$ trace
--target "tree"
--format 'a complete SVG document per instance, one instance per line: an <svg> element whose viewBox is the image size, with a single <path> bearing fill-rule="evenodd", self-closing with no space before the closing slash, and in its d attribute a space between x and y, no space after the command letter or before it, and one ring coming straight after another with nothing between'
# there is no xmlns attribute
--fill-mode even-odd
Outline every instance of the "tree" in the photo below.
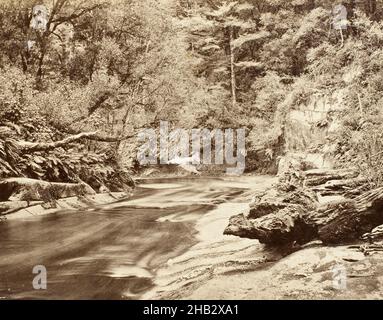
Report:
<svg viewBox="0 0 383 320"><path fill-rule="evenodd" d="M203 72L209 77L215 77L216 74L225 74L229 69L230 79L230 88L232 104L232 109L235 109L237 102L237 69L244 71L248 69L257 69L261 68L261 64L256 61L252 60L239 61L238 56L242 49L253 42L263 42L268 35L268 32L259 28L250 18L248 12L252 10L253 6L247 3L242 3L225 1L215 9L209 8L205 8L185 19L184 24L189 26L190 32L192 36L190 40L192 49L197 51L206 60ZM217 75L218 84L221 78ZM224 52L224 59L220 58Z"/></svg>

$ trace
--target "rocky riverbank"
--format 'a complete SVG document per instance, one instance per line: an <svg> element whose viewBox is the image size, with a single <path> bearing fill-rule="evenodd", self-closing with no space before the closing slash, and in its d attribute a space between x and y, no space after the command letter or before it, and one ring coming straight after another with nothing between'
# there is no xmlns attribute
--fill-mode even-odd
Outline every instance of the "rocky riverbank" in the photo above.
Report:
<svg viewBox="0 0 383 320"><path fill-rule="evenodd" d="M303 249L277 261L262 264L256 269L245 272L239 271L215 276L200 284L191 291L184 288L181 299L204 299L209 300L213 299L224 300L260 300L264 299L273 300L317 300L382 299L383 293L381 289L383 285L383 255L379 253L368 255L363 254L358 248L344 246L334 247L320 247Z"/></svg>

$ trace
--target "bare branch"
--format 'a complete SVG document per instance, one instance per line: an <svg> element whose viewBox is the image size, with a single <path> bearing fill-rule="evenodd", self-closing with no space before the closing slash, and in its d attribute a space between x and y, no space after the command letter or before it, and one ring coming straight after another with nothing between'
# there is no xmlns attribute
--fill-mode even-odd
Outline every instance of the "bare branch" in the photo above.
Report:
<svg viewBox="0 0 383 320"><path fill-rule="evenodd" d="M76 11L69 15L65 16L58 16L57 18L53 18L51 22L53 24L54 24L52 31L56 30L58 26L66 22L73 22L73 20L77 19L86 14L98 9L105 7L105 4L97 4L87 8L82 8L77 14Z"/></svg>

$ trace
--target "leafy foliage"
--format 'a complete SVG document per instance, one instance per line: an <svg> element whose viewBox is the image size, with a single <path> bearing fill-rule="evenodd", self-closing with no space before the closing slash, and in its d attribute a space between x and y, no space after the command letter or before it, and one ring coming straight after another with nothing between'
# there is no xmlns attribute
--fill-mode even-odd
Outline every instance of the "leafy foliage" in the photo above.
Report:
<svg viewBox="0 0 383 320"><path fill-rule="evenodd" d="M110 143L80 140L55 150L22 154L18 148L20 142L55 142L73 134L97 131L104 136L119 138L135 134L141 128L154 127L162 120L167 120L177 127L247 127L249 155L272 163L284 151L288 116L302 105L327 97L336 110L314 126L328 131L328 140L319 145L304 144L306 148L329 152L341 163L358 165L371 179L378 171L376 184L381 184L380 144L383 53L383 3L379 0L344 1L348 11L349 27L341 33L332 27L333 0L241 0L237 1L223 0L115 0L111 1L54 0L49 8L49 20L45 32L34 30L30 23L33 0L22 1L6 0L0 3L0 36L2 40L0 51L0 170L2 177L19 175L54 181L75 181L90 178L104 184L121 170L132 168L136 147L134 139ZM336 129L330 128L332 123L338 123ZM230 101L235 93L236 104Z"/></svg>

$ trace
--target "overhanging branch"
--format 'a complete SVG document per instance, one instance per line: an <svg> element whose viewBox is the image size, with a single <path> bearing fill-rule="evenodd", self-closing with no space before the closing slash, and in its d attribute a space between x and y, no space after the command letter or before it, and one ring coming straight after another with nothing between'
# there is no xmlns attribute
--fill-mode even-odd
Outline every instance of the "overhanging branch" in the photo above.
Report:
<svg viewBox="0 0 383 320"><path fill-rule="evenodd" d="M114 143L115 142L120 142L134 137L136 135L129 135L122 137L111 137L99 135L98 132L85 132L74 135L70 136L62 140L54 142L47 143L39 142L35 142L19 141L15 143L18 148L23 152L31 153L41 151L47 151L56 149L78 141L82 139L93 140L93 141Z"/></svg>

